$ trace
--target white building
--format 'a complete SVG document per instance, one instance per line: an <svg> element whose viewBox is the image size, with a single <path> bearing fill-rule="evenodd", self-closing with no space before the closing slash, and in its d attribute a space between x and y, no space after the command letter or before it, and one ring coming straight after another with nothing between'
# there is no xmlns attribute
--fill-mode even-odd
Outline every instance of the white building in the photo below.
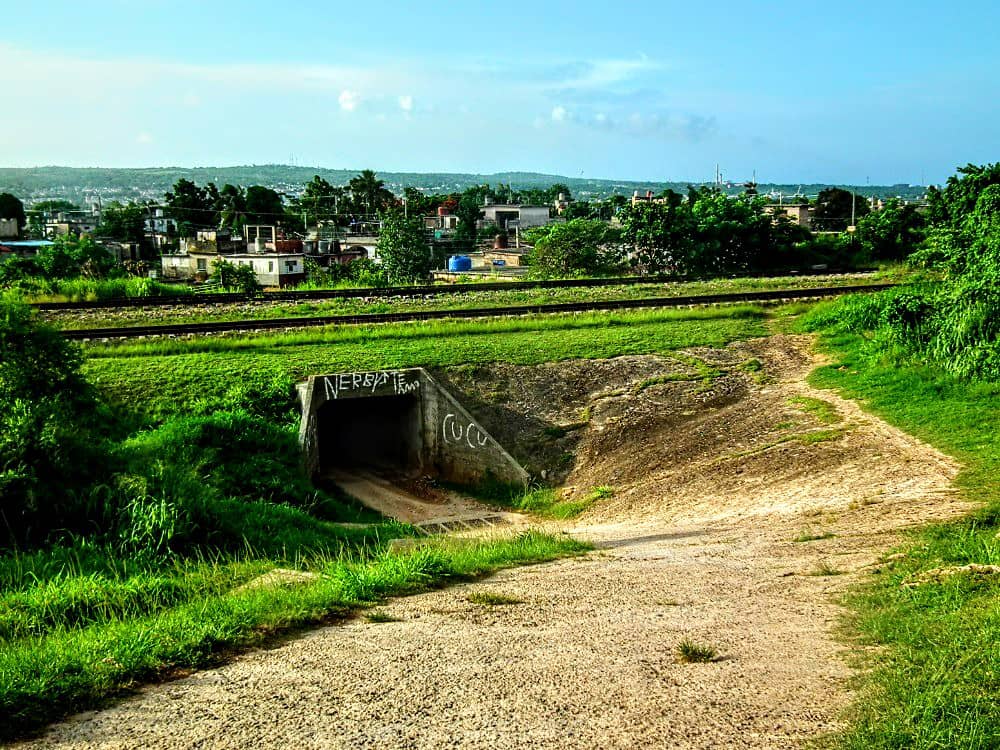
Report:
<svg viewBox="0 0 1000 750"><path fill-rule="evenodd" d="M544 225L549 223L549 206L543 206L492 204L483 206L484 217L481 223L486 224L494 224L503 228L511 228L518 227L522 229Z"/></svg>

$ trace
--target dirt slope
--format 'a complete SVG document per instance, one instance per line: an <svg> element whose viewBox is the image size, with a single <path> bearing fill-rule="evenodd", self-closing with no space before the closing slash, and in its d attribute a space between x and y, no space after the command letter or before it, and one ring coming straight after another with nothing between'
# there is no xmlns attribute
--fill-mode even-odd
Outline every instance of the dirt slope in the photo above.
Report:
<svg viewBox="0 0 1000 750"><path fill-rule="evenodd" d="M550 428L586 411L585 423L564 434L540 426L532 439L552 439L572 460L564 468L577 495L599 484L615 487L615 496L589 512L571 531L601 545L589 558L511 570L475 584L392 601L383 608L401 621L374 625L360 620L321 630L176 682L150 687L115 708L72 718L32 744L39 747L472 747L491 748L550 747L785 748L835 729L847 703L849 670L831 630L839 614L832 595L854 582L908 525L965 511L948 491L957 466L937 452L826 392L815 392L803 380L815 363L805 339L777 337L717 351L691 352L683 367L711 378L651 381L678 368L659 358L631 358L612 387L604 379L576 392L535 396L529 387L518 392L527 416L532 398L544 398L550 410L538 419ZM685 638L716 647L722 659L710 664L678 664L674 649ZM470 603L466 596L477 590L504 592L524 602L495 608ZM568 362L565 370L579 375L591 365ZM511 367L506 384L525 383ZM805 535L826 538L793 542ZM601 366L615 372L615 359Z"/></svg>

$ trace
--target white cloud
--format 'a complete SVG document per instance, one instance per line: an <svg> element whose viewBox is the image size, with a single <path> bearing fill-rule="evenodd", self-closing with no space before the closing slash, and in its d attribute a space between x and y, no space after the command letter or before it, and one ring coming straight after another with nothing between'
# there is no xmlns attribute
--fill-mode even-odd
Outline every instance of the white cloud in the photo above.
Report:
<svg viewBox="0 0 1000 750"><path fill-rule="evenodd" d="M561 106L557 106L552 109L551 115L551 119L555 122L565 122L568 118L569 114L565 108Z"/></svg>
<svg viewBox="0 0 1000 750"><path fill-rule="evenodd" d="M155 139L152 135L147 132L142 132L136 135L135 141L137 144L144 145L148 145L153 143Z"/></svg>
<svg viewBox="0 0 1000 750"><path fill-rule="evenodd" d="M356 91L345 89L339 94L338 101L342 110L350 112L355 111L360 101L360 95Z"/></svg>
<svg viewBox="0 0 1000 750"><path fill-rule="evenodd" d="M413 97L410 95L403 95L398 97L399 107L405 112L411 112L413 108Z"/></svg>

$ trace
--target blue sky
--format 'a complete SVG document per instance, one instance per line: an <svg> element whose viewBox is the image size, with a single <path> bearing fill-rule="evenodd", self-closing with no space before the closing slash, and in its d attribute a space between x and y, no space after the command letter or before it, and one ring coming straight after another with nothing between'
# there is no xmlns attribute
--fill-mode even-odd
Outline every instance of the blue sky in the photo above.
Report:
<svg viewBox="0 0 1000 750"><path fill-rule="evenodd" d="M942 181L958 164L999 160L1000 46L992 39L1000 19L997 3L863 2L812 3L716 2L597 3L544 0L537 3L269 2L126 0L84 3L0 0L8 8L0 49L0 166L66 165L79 166L223 165L278 162L355 169L484 172L515 170L640 180L709 180L718 162L726 178L780 182L918 183Z"/></svg>

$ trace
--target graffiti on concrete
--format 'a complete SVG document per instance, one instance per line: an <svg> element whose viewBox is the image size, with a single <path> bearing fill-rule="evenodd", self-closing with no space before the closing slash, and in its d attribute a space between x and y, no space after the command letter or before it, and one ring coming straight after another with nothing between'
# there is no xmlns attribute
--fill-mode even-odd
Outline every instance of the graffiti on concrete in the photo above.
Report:
<svg viewBox="0 0 1000 750"><path fill-rule="evenodd" d="M324 377L324 392L327 399L337 399L347 392L367 391L373 394L381 389L388 389L392 395L402 396L410 394L420 389L420 379L411 374L398 371L378 371L380 372L346 373Z"/></svg>
<svg viewBox="0 0 1000 750"><path fill-rule="evenodd" d="M490 437L475 423L462 421L454 413L448 413L444 419L442 426L443 438L446 444L460 444L464 442L469 448L476 449L486 447Z"/></svg>

